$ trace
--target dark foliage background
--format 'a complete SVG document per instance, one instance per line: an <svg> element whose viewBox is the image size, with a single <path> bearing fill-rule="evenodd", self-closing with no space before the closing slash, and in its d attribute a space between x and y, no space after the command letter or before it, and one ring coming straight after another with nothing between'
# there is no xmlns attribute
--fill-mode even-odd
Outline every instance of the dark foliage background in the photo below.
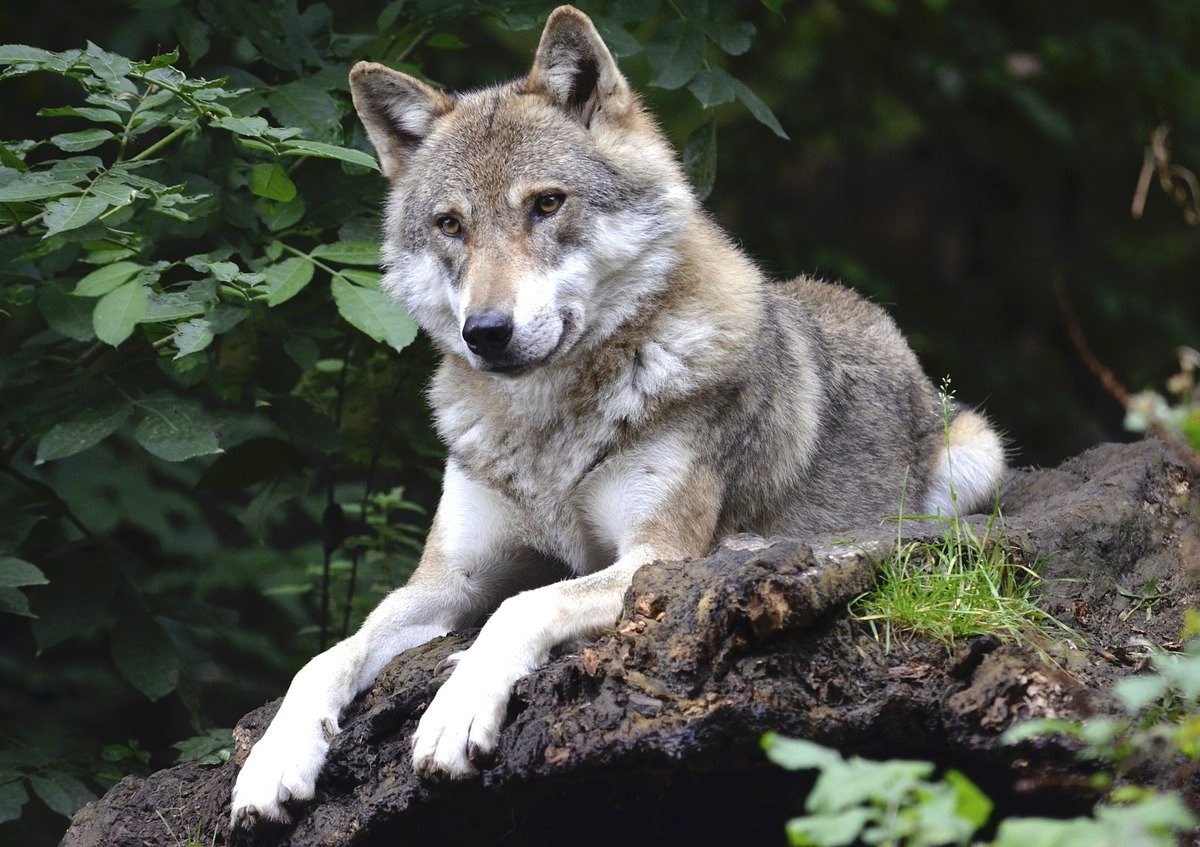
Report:
<svg viewBox="0 0 1200 847"><path fill-rule="evenodd" d="M412 567L437 489L439 453L420 394L434 357L401 314L376 300L373 249L383 180L352 153L369 149L349 107L345 72L358 57L386 61L455 88L488 84L525 71L549 3L409 2L341 7L218 0L45 1L0 7L0 42L57 51L102 47L50 72L51 59L0 50L0 199L0 768L0 845L53 842L71 810L121 777L185 757L228 755L228 728L244 711L281 692L304 659L349 629ZM1200 2L1173 0L1122 3L839 0L750 2L614 0L585 4L680 150L714 214L775 277L808 273L841 280L890 307L932 375L951 374L960 399L982 404L1011 437L1017 462L1049 464L1102 439L1123 438L1122 413L1072 345L1055 291L1063 292L1096 354L1131 389L1159 385L1175 368L1174 346L1200 340L1200 235L1153 181L1140 219L1130 209L1152 132L1169 126L1166 150L1179 165L1200 165ZM179 49L175 66L188 77L228 81L194 89L152 63L123 69L107 51L140 62ZM93 156L93 170L33 179L59 161ZM43 108L87 104L117 119L82 112L38 117ZM161 82L193 97L162 95Z"/></svg>

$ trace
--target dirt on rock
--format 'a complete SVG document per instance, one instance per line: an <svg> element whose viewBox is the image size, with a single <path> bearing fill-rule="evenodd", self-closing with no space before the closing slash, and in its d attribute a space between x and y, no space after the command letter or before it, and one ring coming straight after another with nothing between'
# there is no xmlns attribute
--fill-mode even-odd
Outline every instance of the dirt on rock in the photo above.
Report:
<svg viewBox="0 0 1200 847"><path fill-rule="evenodd" d="M871 757L927 758L965 771L1008 812L1061 816L1084 812L1096 800L1086 769L1053 741L1002 748L997 735L1015 722L1038 716L1082 716L1111 709L1110 682L1144 667L1147 643L1171 646L1178 637L1183 610L1200 604L1200 481L1158 441L1101 445L1051 470L1016 470L1002 493L1004 542L1047 580L1041 594L1045 608L1084 637L1085 649L1059 651L1054 660L984 635L951 648L916 637L885 648L846 614L846 603L872 585L878 557L896 545L895 528L866 528L837 539L796 540L735 536L702 561L651 564L637 572L618 626L599 639L565 649L517 685L495 759L477 780L429 783L412 774L408 739L435 689L433 668L450 653L468 646L474 633L452 634L398 656L347 713L312 802L295 807L293 825L263 827L252 835L228 831L229 794L238 768L273 716L277 701L248 714L237 726L235 760L219 767L183 764L142 779L128 778L76 815L61 847L175 845L166 825L207 845L554 845L651 840L663 844L784 844L783 822L800 811L812 776L770 766L758 746L762 732L774 730ZM937 528L911 524L905 537L933 536ZM1165 785L1178 777L1165 768L1153 777Z"/></svg>

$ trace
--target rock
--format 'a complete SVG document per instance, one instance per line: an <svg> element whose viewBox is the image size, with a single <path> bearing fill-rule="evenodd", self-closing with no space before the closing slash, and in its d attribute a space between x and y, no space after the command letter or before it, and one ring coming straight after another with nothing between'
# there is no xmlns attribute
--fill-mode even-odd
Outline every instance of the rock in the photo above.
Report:
<svg viewBox="0 0 1200 847"><path fill-rule="evenodd" d="M264 828L249 838L228 832L228 797L237 768L278 707L268 703L239 722L235 760L217 768L190 763L121 784L77 813L62 847L176 844L164 823L202 844L323 845L587 844L635 839L666 843L783 843L783 822L798 810L811 777L768 765L757 743L771 729L873 757L921 757L964 769L1006 809L1062 815L1083 810L1095 799L1085 769L1054 744L998 748L995 737L1013 722L1036 716L1078 716L1112 707L1104 688L1137 665L1136 638L1166 642L1177 637L1183 609L1197 605L1200 502L1193 473L1158 442L1099 446L1051 470L1015 471L1002 494L1004 542L1048 580L1043 592L1046 608L1087 637L1087 649L1049 663L1034 652L983 636L952 649L916 638L887 650L844 613L847 602L873 584L875 560L896 544L894 527L865 528L840 539L793 540L735 536L702 561L650 564L636 574L621 622L605 636L560 654L517 685L496 757L478 780L434 784L413 777L407 741L432 693L433 668L448 654L469 644L473 633L449 635L397 657L346 714L313 802L297 807L293 826ZM938 526L908 521L905 538L934 537Z"/></svg>

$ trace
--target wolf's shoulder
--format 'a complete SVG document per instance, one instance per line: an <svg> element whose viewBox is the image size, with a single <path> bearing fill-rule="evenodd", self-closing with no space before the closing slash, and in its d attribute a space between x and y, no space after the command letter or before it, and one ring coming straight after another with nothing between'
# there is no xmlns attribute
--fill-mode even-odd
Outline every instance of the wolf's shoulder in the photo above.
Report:
<svg viewBox="0 0 1200 847"><path fill-rule="evenodd" d="M814 319L825 331L899 335L899 331L893 319L885 309L844 285L802 276L785 282L769 284L769 289L783 302L788 302L798 305Z"/></svg>

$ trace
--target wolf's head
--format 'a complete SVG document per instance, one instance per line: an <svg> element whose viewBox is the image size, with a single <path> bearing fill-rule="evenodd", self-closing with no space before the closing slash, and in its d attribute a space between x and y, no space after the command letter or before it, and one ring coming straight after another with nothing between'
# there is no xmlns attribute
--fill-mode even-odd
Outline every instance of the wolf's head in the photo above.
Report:
<svg viewBox="0 0 1200 847"><path fill-rule="evenodd" d="M557 360L606 338L664 285L684 222L696 203L670 147L639 102L589 18L566 5L549 16L529 75L508 84L459 95L444 94L412 77L373 63L359 62L349 75L354 101L391 186L384 235L385 287L401 298L416 320L446 354L461 356L480 370L514 375Z"/></svg>

